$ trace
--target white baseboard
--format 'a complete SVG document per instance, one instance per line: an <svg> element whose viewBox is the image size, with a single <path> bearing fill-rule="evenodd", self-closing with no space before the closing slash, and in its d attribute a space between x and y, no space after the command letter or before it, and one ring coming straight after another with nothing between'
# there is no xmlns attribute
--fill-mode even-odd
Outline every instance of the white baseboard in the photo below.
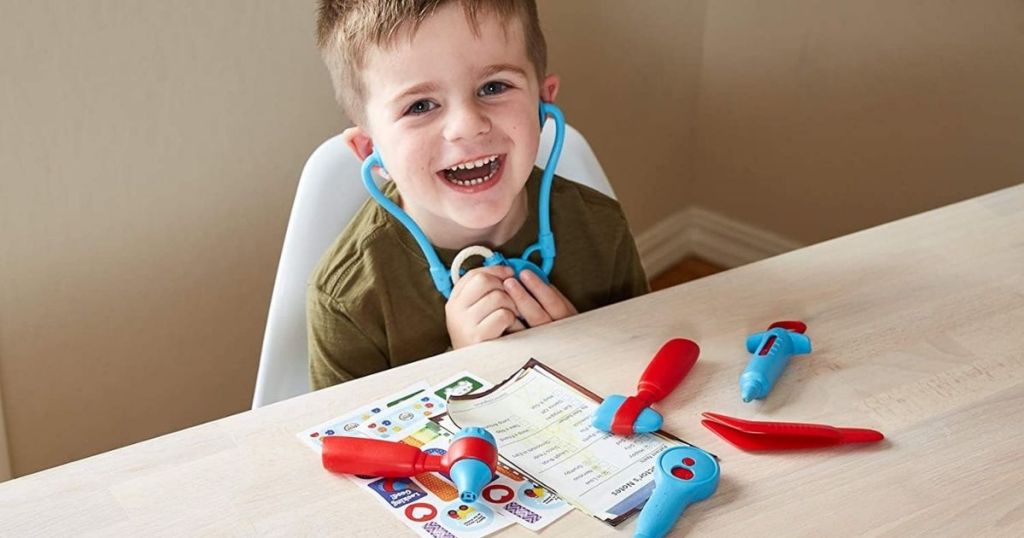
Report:
<svg viewBox="0 0 1024 538"><path fill-rule="evenodd" d="M671 215L651 228L636 236L636 242L642 262L649 277L660 274L686 256L696 256L726 268L733 268L802 247L801 243L778 235L697 206L690 206Z"/></svg>

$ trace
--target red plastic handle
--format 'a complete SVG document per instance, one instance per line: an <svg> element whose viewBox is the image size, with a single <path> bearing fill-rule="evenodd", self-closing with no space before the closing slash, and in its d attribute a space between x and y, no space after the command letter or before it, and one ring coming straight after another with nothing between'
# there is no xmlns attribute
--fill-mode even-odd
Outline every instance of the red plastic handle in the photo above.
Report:
<svg viewBox="0 0 1024 538"><path fill-rule="evenodd" d="M426 472L442 470L441 456L427 454L415 447L401 443L397 443L374 439L333 436L323 437L322 458L323 465L327 470L340 473L385 477L407 477Z"/></svg>
<svg viewBox="0 0 1024 538"><path fill-rule="evenodd" d="M674 390L690 371L698 359L700 350L698 345L689 339L676 338L668 341L662 346L653 358L641 376L638 386L637 397L649 403L660 401Z"/></svg>

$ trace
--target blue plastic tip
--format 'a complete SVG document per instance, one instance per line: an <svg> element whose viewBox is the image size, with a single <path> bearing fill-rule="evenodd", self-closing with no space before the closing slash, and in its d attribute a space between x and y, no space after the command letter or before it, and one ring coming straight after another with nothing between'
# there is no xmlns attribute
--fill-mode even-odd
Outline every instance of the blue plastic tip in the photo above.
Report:
<svg viewBox="0 0 1024 538"><path fill-rule="evenodd" d="M483 489L492 479L491 469L482 461L470 458L460 460L451 466L449 474L459 493L460 499L464 502L475 502Z"/></svg>
<svg viewBox="0 0 1024 538"><path fill-rule="evenodd" d="M641 411L634 423L633 429L635 433L648 433L658 431L661 427L663 423L663 419L662 415L653 409L648 407Z"/></svg>
<svg viewBox="0 0 1024 538"><path fill-rule="evenodd" d="M746 373L741 378L740 382L741 396L744 402L750 402L750 401L764 396L762 389L763 386L757 376Z"/></svg>
<svg viewBox="0 0 1024 538"><path fill-rule="evenodd" d="M480 438L495 446L497 446L496 440L490 432L484 428L478 427L464 427L452 437L452 442L453 442L461 438L470 436Z"/></svg>
<svg viewBox="0 0 1024 538"><path fill-rule="evenodd" d="M610 395L598 406L593 417L592 424L597 429L607 432L611 432L611 426L615 414L621 406L626 397L619 395Z"/></svg>

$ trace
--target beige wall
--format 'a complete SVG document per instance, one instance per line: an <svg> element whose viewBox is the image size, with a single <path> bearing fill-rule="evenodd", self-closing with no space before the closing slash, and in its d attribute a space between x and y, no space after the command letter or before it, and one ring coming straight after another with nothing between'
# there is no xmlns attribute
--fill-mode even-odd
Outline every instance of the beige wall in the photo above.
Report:
<svg viewBox="0 0 1024 538"><path fill-rule="evenodd" d="M818 241L1024 181L1024 3L1018 0L928 1L713 0L708 2L699 100L696 173L691 193L698 204L806 243Z"/></svg>
<svg viewBox="0 0 1024 538"><path fill-rule="evenodd" d="M541 17L549 47L550 70L562 76L562 87L558 99L568 119L588 137L629 217L634 232L645 230L691 201L685 192L693 180L696 110L704 10L704 0L647 0L624 2L620 0L549 0L540 2Z"/></svg>
<svg viewBox="0 0 1024 538"><path fill-rule="evenodd" d="M0 359L0 375L14 474L19 475L247 409L250 400L273 278L298 173L312 148L341 127L325 73L312 47L314 3L242 0L210 2L105 1L55 2L5 2L0 19L0 118Z"/></svg>
<svg viewBox="0 0 1024 538"><path fill-rule="evenodd" d="M274 272L298 173L311 148L344 125L332 102L326 76L312 47L313 1L235 0L216 2L93 1L8 2L0 19L0 246L0 386L15 476L246 409L249 405ZM551 49L551 69L564 77L560 105L595 147L637 232L642 232L677 210L695 202L799 240L814 241L1022 180L1024 5L1019 2L750 2L715 0L541 0L541 14Z"/></svg>

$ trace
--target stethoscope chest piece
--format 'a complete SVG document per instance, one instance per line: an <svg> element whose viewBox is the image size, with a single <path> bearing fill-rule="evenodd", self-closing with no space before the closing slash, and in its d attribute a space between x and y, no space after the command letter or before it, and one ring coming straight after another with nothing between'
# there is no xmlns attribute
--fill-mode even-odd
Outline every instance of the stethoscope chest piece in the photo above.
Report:
<svg viewBox="0 0 1024 538"><path fill-rule="evenodd" d="M467 260L475 256L479 256L484 258L483 266L505 265L511 267L518 279L523 270L529 270L541 278L545 283L549 283L548 276L538 265L526 259L520 258L506 258L501 254L486 247L477 245L464 248L455 256L450 269L450 276L453 286L457 284L462 275L462 267Z"/></svg>

